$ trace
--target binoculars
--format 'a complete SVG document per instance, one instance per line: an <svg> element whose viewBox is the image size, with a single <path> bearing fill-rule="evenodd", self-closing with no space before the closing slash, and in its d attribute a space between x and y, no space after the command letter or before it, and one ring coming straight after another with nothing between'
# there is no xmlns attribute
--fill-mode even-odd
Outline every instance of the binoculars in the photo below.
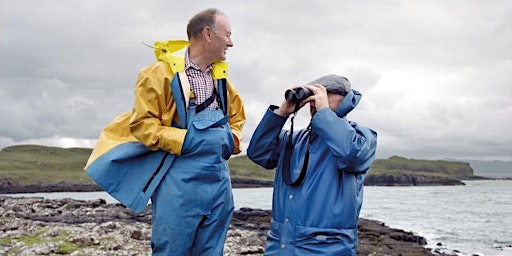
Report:
<svg viewBox="0 0 512 256"><path fill-rule="evenodd" d="M293 89L288 89L285 93L285 97L286 101L297 103L298 103L309 97L314 94L310 91L310 90L304 87L301 87Z"/></svg>

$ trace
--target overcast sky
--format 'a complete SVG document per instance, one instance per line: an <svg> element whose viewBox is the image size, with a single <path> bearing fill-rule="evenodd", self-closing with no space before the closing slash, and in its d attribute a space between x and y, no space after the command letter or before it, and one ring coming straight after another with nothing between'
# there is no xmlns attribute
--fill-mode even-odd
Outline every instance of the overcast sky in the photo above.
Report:
<svg viewBox="0 0 512 256"><path fill-rule="evenodd" d="M418 0L309 1L305 4L295 0L221 1L175 1L77 0L55 1L0 0L0 148L18 144L36 144L66 147L93 147L101 129L119 114L131 109L135 79L139 70L155 61L152 49L141 44L172 39L186 39L186 25L191 16L204 8L217 7L226 13L232 25L234 47L227 52L230 79L237 87L245 103L247 122L243 131L245 148L268 105L281 103L284 92L288 87L303 84L325 74L335 73L346 76L363 95L362 102L347 118L378 131L378 159L396 155L418 159L440 159L449 158L488 160L512 160L512 0L449 0L426 1ZM309 121L309 113L304 109L299 112L296 127L305 127Z"/></svg>

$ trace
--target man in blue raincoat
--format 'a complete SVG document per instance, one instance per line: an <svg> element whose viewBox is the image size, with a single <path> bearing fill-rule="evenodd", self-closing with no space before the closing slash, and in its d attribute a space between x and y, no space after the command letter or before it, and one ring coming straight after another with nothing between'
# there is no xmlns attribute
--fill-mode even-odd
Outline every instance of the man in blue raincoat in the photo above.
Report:
<svg viewBox="0 0 512 256"><path fill-rule="evenodd" d="M243 104L234 85L227 78L226 50L233 46L229 21L223 13L216 9L207 9L195 15L188 23L187 32L190 42L178 40L154 43L157 62L142 69L137 78L133 110L120 115L103 130L85 168L88 175L121 203L136 211L142 211L151 197L152 205L152 231L151 244L153 255L223 255L223 248L234 207L229 171L227 161L231 155L241 153L242 126L246 122ZM184 58L172 54L188 46Z"/></svg>
<svg viewBox="0 0 512 256"><path fill-rule="evenodd" d="M361 98L361 94L351 88L350 82L344 77L336 75L326 75L302 87L287 91L286 96L280 107L270 106L253 134L247 152L250 159L265 168L270 169L276 168L272 209L271 229L268 234L265 255L357 255L357 223L362 204L364 178L375 158L377 133L352 121L347 121L346 115L355 108ZM311 119L309 128L293 132L293 116L290 130L282 130L288 117L306 104L310 105Z"/></svg>

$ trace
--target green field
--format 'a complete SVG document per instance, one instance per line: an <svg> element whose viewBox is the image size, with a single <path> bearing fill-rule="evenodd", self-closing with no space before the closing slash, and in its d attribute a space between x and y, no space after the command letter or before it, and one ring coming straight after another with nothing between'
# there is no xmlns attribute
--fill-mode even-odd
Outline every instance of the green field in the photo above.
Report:
<svg viewBox="0 0 512 256"><path fill-rule="evenodd" d="M16 182L20 184L31 184L39 182L46 183L54 183L62 181L67 182L78 182L91 181L83 169L92 149L82 148L63 148L32 145L23 145L19 146L6 147L0 151L0 179L5 179ZM269 181L273 180L274 174L274 170L266 170L253 163L245 156L233 157L229 160L229 165L231 169L231 178L250 179Z"/></svg>
<svg viewBox="0 0 512 256"><path fill-rule="evenodd" d="M462 179L473 176L473 171L468 163L438 160L423 160L409 159L397 156L393 156L388 159L377 159L372 166L371 174L374 175L384 174L412 173L421 174L429 176L433 175L446 176Z"/></svg>
<svg viewBox="0 0 512 256"><path fill-rule="evenodd" d="M48 183L53 183L61 181L72 182L77 182L90 181L89 177L84 173L83 168L92 150L83 148L71 148L67 149L55 147L50 147L31 145L22 145L18 146L7 147L0 151L0 179L6 179L17 182L21 184L32 184L37 182Z"/></svg>
<svg viewBox="0 0 512 256"><path fill-rule="evenodd" d="M63 148L32 145L23 145L3 148L0 152L0 180L8 180L22 184L68 182L89 182L90 180L83 170L85 164L92 150L84 148ZM473 171L469 164L461 162L418 160L395 156L388 159L377 159L372 167L369 176L388 175L403 175L404 173L416 175L450 177L458 179L473 177ZM254 164L247 156L231 157L229 164L232 178L251 180L272 181L274 177L274 170L266 170Z"/></svg>
<svg viewBox="0 0 512 256"><path fill-rule="evenodd" d="M230 158L229 162L230 172L231 178L249 179L269 181L273 181L275 172L274 170L267 170L257 165L249 159L246 155L241 155L243 156L238 156Z"/></svg>

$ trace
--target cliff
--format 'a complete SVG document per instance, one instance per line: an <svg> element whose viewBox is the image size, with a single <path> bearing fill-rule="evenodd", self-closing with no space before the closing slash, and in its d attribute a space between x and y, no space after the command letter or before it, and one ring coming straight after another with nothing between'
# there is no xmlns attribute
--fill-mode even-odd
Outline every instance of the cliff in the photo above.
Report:
<svg viewBox="0 0 512 256"><path fill-rule="evenodd" d="M412 185L416 186L427 185L465 185L461 180L466 179L474 179L473 170L469 164L464 162L458 162L438 160L423 160L409 159L397 156L393 156L388 159L377 159L374 163L370 171L365 180L365 185L381 185L385 186L404 185Z"/></svg>

